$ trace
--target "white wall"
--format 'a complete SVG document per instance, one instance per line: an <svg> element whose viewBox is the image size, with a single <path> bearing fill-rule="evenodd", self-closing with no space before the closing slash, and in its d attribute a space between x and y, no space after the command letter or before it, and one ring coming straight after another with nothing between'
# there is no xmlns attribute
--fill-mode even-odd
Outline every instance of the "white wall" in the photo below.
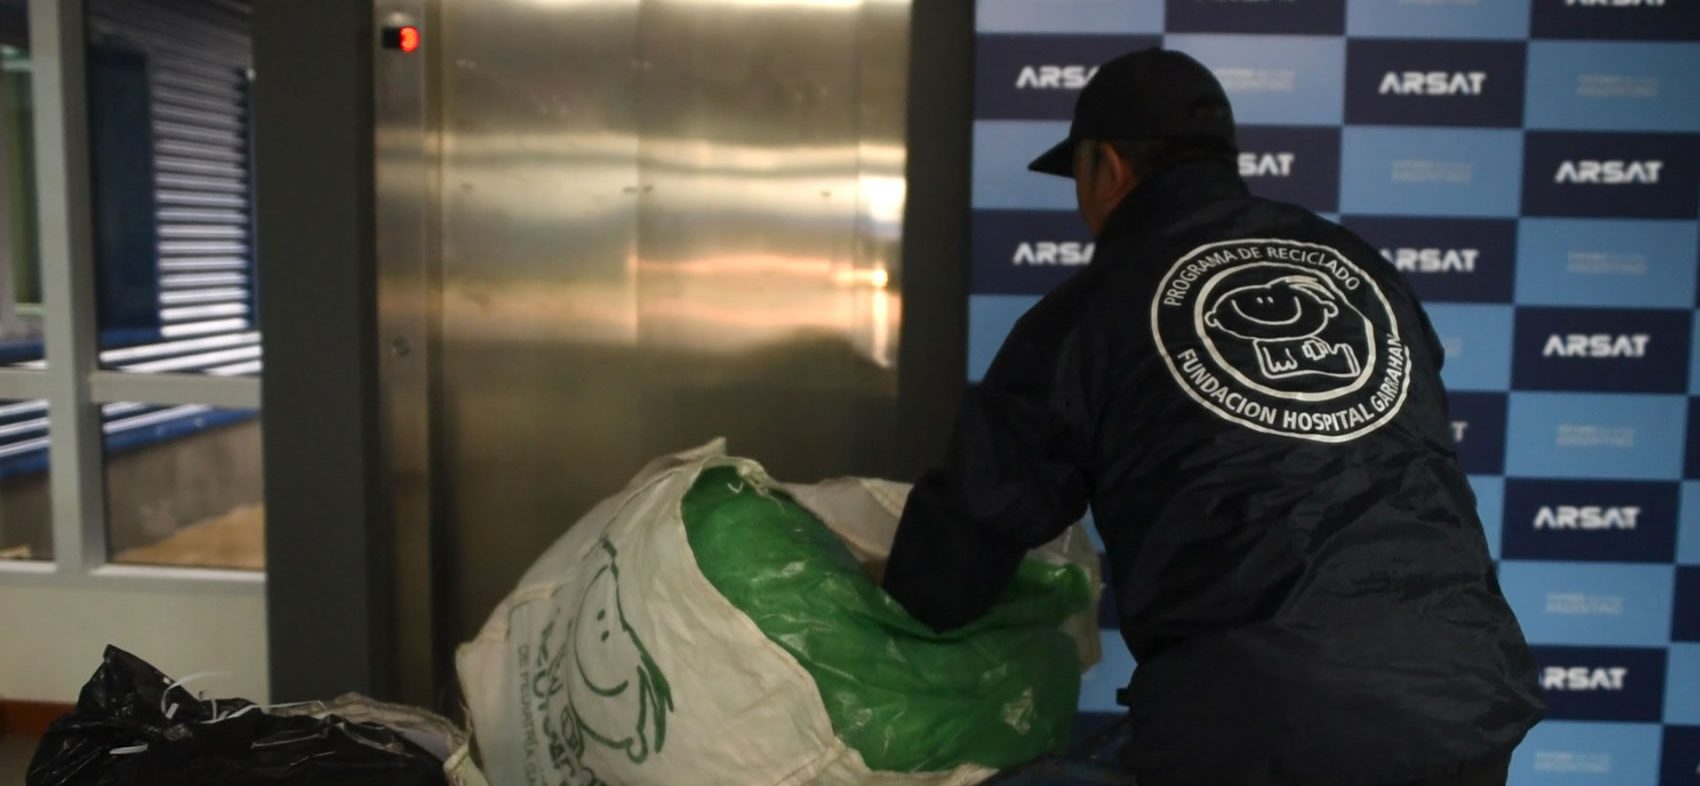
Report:
<svg viewBox="0 0 1700 786"><path fill-rule="evenodd" d="M0 584L0 699L74 702L82 686L99 665L105 644L111 643L132 652L173 677L211 670L231 673L195 681L190 690L212 697L240 697L263 703L269 700L264 593L253 588L231 591L214 586L201 589L98 589Z"/></svg>

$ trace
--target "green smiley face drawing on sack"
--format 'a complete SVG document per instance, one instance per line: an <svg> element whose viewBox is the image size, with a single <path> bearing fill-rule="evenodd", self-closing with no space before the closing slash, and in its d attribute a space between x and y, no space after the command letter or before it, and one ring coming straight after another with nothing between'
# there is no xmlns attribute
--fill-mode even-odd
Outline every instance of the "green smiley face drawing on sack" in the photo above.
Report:
<svg viewBox="0 0 1700 786"><path fill-rule="evenodd" d="M622 753L632 764L641 764L665 746L667 717L674 709L670 685L625 617L620 597L618 551L604 538L588 557L591 577L560 642L554 641L555 620L544 626L537 649L537 667L531 689L545 715L542 723L553 763L567 774L564 786L602 786L602 782L582 760L588 743Z"/></svg>

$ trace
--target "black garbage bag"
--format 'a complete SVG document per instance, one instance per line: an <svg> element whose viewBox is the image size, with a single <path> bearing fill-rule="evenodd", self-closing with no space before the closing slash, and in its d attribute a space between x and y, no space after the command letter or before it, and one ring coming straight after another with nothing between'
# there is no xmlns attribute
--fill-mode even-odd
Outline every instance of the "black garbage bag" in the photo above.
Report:
<svg viewBox="0 0 1700 786"><path fill-rule="evenodd" d="M75 711L55 721L39 745L26 774L26 786L294 786L447 786L441 762L422 748L384 726L350 722L339 717L278 716L242 699L200 700L147 663L126 651L108 646L102 664L82 690Z"/></svg>

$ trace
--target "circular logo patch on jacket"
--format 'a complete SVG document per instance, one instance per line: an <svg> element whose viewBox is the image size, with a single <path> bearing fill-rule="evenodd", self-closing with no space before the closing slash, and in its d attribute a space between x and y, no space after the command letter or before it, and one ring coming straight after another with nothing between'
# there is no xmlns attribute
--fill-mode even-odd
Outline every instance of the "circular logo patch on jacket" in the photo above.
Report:
<svg viewBox="0 0 1700 786"><path fill-rule="evenodd" d="M1325 442L1343 442L1365 435L1395 417L1406 397L1410 367L1409 350L1400 338L1394 312L1376 282L1337 250L1326 246L1275 239L1247 239L1206 244L1181 257L1160 282L1152 306L1152 327L1157 347L1178 384L1197 402L1224 419L1258 431Z"/></svg>

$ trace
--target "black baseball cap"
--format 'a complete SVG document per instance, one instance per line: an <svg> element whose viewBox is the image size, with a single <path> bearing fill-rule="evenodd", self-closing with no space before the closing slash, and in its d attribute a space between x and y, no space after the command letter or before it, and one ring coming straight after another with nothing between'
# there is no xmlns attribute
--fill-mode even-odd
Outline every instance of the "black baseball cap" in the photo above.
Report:
<svg viewBox="0 0 1700 786"><path fill-rule="evenodd" d="M1175 138L1218 141L1231 151L1237 148L1232 110L1222 86L1208 68L1184 53L1152 47L1124 55L1102 65L1078 97L1069 136L1029 164L1030 171L1072 178L1074 145L1084 139L1112 141Z"/></svg>

